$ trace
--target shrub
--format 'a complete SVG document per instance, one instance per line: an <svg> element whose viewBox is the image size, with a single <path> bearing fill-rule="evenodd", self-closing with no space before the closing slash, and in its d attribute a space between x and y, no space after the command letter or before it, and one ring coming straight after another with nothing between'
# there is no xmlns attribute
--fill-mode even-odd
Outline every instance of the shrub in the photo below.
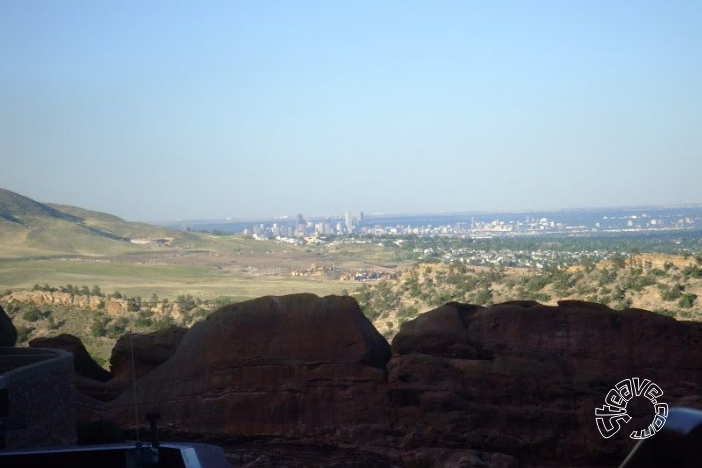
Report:
<svg viewBox="0 0 702 468"><path fill-rule="evenodd" d="M530 278L526 286L529 292L536 292L542 290L546 285L550 283L552 278L548 275L541 275Z"/></svg>
<svg viewBox="0 0 702 468"><path fill-rule="evenodd" d="M624 280L624 288L626 289L633 290L638 292L642 291L645 287L650 286L656 284L656 281L654 277L648 275L644 276L638 275L631 275Z"/></svg>
<svg viewBox="0 0 702 468"><path fill-rule="evenodd" d="M105 337L108 331L107 326L110 321L109 317L102 313L97 313L94 317L90 329L91 334L96 337Z"/></svg>
<svg viewBox="0 0 702 468"><path fill-rule="evenodd" d="M675 316L675 312L669 310L663 309L656 309L655 312L662 315L673 317Z"/></svg>
<svg viewBox="0 0 702 468"><path fill-rule="evenodd" d="M34 327L19 326L17 328L16 326L17 336L17 342L19 343L23 343L27 341L30 337L31 333L34 331Z"/></svg>
<svg viewBox="0 0 702 468"><path fill-rule="evenodd" d="M661 298L665 301L673 301L678 299L682 297L682 291L684 291L684 286L680 285L675 285L669 288L661 286L660 288L661 294Z"/></svg>
<svg viewBox="0 0 702 468"><path fill-rule="evenodd" d="M622 269L625 267L626 263L626 257L622 254L618 252L615 252L615 253L611 255L609 259L612 263L615 269Z"/></svg>
<svg viewBox="0 0 702 468"><path fill-rule="evenodd" d="M124 317L120 317L115 320L111 323L107 329L107 333L110 338L118 338L126 333L129 323L128 319Z"/></svg>
<svg viewBox="0 0 702 468"><path fill-rule="evenodd" d="M475 297L476 304L481 305L487 305L491 301L493 297L492 292L489 288L483 288L478 291Z"/></svg>
<svg viewBox="0 0 702 468"><path fill-rule="evenodd" d="M138 312L141 308L141 297L137 296L138 297L132 297L127 300L127 307L129 311L134 312Z"/></svg>
<svg viewBox="0 0 702 468"><path fill-rule="evenodd" d="M31 308L24 312L22 316L22 319L29 322L35 322L43 318L43 315L41 311L40 311L35 307L31 307Z"/></svg>
<svg viewBox="0 0 702 468"><path fill-rule="evenodd" d="M682 272L685 278L702 278L702 268L696 265L690 265L686 267L685 267Z"/></svg>
<svg viewBox="0 0 702 468"><path fill-rule="evenodd" d="M137 327L146 328L151 327L153 324L153 320L150 318L142 314L139 314L139 317L134 321L134 325Z"/></svg>
<svg viewBox="0 0 702 468"><path fill-rule="evenodd" d="M697 294L687 293L683 295L682 296L678 302L678 306L682 308L689 308L693 307L694 304L697 297Z"/></svg>
<svg viewBox="0 0 702 468"><path fill-rule="evenodd" d="M191 295L178 295L175 302L179 305L181 311L185 313L189 312L197 306L196 299Z"/></svg>
<svg viewBox="0 0 702 468"><path fill-rule="evenodd" d="M408 307L402 306L398 309L397 313L397 317L415 318L418 314L418 309L412 306Z"/></svg>

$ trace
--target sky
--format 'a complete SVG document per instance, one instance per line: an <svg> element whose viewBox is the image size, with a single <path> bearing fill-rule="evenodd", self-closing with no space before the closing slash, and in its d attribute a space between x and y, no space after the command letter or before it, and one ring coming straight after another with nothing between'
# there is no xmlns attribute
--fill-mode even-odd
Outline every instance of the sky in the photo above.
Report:
<svg viewBox="0 0 702 468"><path fill-rule="evenodd" d="M3 0L0 4L0 186L39 201L72 205L116 215L132 221L268 217L301 213L312 216L361 211L368 213L407 213L527 210L702 203L702 2L694 1L300 1L144 2Z"/></svg>

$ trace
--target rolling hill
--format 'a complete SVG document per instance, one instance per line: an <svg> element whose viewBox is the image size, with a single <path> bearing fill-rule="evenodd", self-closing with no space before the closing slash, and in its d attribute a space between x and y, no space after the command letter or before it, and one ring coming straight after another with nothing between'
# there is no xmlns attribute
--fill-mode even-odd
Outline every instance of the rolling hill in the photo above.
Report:
<svg viewBox="0 0 702 468"><path fill-rule="evenodd" d="M0 188L0 217L7 221L15 223L24 224L23 219L30 217L35 217L53 219L60 219L72 222L80 222L81 218L58 210L48 205L40 203L22 195Z"/></svg>
<svg viewBox="0 0 702 468"><path fill-rule="evenodd" d="M0 188L0 256L84 255L111 255L131 252L139 247L130 241L137 239L165 239L172 244L187 243L191 245L202 240L197 236L179 231L140 223L126 221L116 216L64 205L41 203L19 194Z"/></svg>

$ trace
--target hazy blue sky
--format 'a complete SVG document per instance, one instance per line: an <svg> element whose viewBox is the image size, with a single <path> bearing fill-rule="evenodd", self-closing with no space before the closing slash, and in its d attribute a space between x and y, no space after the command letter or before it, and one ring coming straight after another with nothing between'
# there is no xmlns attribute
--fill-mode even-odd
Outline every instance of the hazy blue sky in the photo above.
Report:
<svg viewBox="0 0 702 468"><path fill-rule="evenodd" d="M702 1L498 1L424 2L366 1L135 2L2 0L0 4L0 186L41 201L69 204L145 221L304 214L317 215L355 211L391 213L537 209L702 202Z"/></svg>

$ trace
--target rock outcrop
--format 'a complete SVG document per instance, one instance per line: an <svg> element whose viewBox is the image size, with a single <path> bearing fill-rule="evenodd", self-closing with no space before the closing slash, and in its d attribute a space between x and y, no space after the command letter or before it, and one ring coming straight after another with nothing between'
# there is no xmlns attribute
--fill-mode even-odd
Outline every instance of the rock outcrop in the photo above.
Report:
<svg viewBox="0 0 702 468"><path fill-rule="evenodd" d="M96 311L103 310L110 316L119 316L129 313L129 301L125 298L118 299L108 296L84 295L58 291L29 290L27 291L14 291L3 299L9 303L24 304L30 304L40 307L62 307ZM147 310L156 315L163 315L168 314L175 318L182 317L182 311L178 303L171 303L166 306L162 303L147 304L143 310Z"/></svg>
<svg viewBox="0 0 702 468"><path fill-rule="evenodd" d="M86 310L98 310L106 300L103 297L72 294L71 293L55 291L16 291L9 295L8 302L15 302L33 304L39 307L48 306L74 307ZM126 313L127 308L125 303L117 302ZM107 302L114 302L112 299Z"/></svg>
<svg viewBox="0 0 702 468"><path fill-rule="evenodd" d="M11 320L7 315L2 307L0 307L0 346L10 347L14 347L16 343L17 337L17 332Z"/></svg>
<svg viewBox="0 0 702 468"><path fill-rule="evenodd" d="M618 437L605 440L597 431L594 409L603 406L607 392L623 379L635 377L650 379L664 390L663 401L672 406L680 405L702 408L702 324L678 322L668 317L641 310L615 311L598 304L565 301L554 307L528 302L507 303L487 308L450 303L405 324L393 342L394 356L388 365L391 403L397 412L396 425L412 436L411 446L465 447L514 455L524 464L591 465L620 462L636 442L628 437L633 428L644 429L655 416L652 405L623 429Z"/></svg>
<svg viewBox="0 0 702 468"><path fill-rule="evenodd" d="M245 436L277 436L316 440L325 443L342 440L372 444L382 440L390 415L386 388L386 366L391 354L389 345L361 312L355 300L349 297L328 296L323 299L310 294L268 297L224 307L190 329L183 338L173 357L138 381L140 405L145 410L159 410L163 423L171 429L210 434ZM111 403L110 418L126 424L133 420L132 400L126 395Z"/></svg>
<svg viewBox="0 0 702 468"><path fill-rule="evenodd" d="M28 343L30 347L39 348L46 348L61 349L72 353L73 357L76 376L100 382L105 382L111 379L111 374L95 362L87 351L80 339L70 334L62 334L55 337L42 337L33 339Z"/></svg>
<svg viewBox="0 0 702 468"><path fill-rule="evenodd" d="M225 444L230 455L244 466L292 464L354 466L598 466L619 464L636 442L628 437L631 431L644 428L653 420L652 408L631 403L632 421L611 439L604 439L597 430L594 410L605 405L605 396L620 380L636 377L654 382L664 391L662 403L702 409L702 323L684 322L642 310L615 311L599 304L571 301L548 307L531 301L516 301L488 307L449 303L404 324L390 347L362 314L354 298L301 294L264 298L227 306L185 332L175 329L148 337L133 336L140 411L160 411L163 431L178 438L211 438ZM134 423L133 389L124 387L131 377L130 346L124 337L112 352L112 381L98 384L114 392L111 397L85 401L82 423L106 419L128 427Z"/></svg>
<svg viewBox="0 0 702 468"><path fill-rule="evenodd" d="M110 367L113 378L121 380L131 381L133 377L132 366L132 351L134 356L134 365L136 377L139 378L145 375L169 359L175 352L187 329L176 326L172 326L147 334L135 334L123 336L117 340L111 354L110 361Z"/></svg>

